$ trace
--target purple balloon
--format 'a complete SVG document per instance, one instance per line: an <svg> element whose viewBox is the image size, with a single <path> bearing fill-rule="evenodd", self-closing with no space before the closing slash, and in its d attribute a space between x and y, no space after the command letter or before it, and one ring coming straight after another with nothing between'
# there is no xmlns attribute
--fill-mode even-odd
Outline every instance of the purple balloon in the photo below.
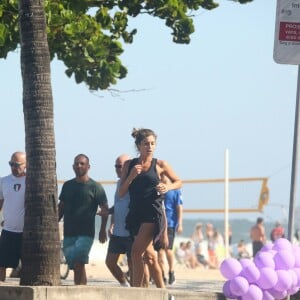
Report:
<svg viewBox="0 0 300 300"><path fill-rule="evenodd" d="M293 268L295 265L295 258L293 254L293 251L289 250L280 250L275 254L274 259L275 265L275 269L283 269L287 270Z"/></svg>
<svg viewBox="0 0 300 300"><path fill-rule="evenodd" d="M291 251L292 247L292 245L289 240L288 240L284 238L280 238L276 240L275 241L273 246L273 250L279 251L282 250L287 250Z"/></svg>
<svg viewBox="0 0 300 300"><path fill-rule="evenodd" d="M273 249L269 250L268 253L269 253L274 257L276 255L277 251Z"/></svg>
<svg viewBox="0 0 300 300"><path fill-rule="evenodd" d="M274 297L266 290L262 290L263 295L262 300L274 300Z"/></svg>
<svg viewBox="0 0 300 300"><path fill-rule="evenodd" d="M292 287L288 290L287 291L287 295L292 295L296 294L299 290L299 288L297 287Z"/></svg>
<svg viewBox="0 0 300 300"><path fill-rule="evenodd" d="M224 296L229 299L236 299L236 296L232 294L231 290L230 289L230 280L228 280L224 283L223 288L223 290L222 288Z"/></svg>
<svg viewBox="0 0 300 300"><path fill-rule="evenodd" d="M241 276L237 276L231 280L230 281L230 290L233 295L237 296L241 296L247 293L247 292L249 288L249 284L247 280L243 277Z"/></svg>
<svg viewBox="0 0 300 300"><path fill-rule="evenodd" d="M233 258L228 258L224 260L223 261L220 266L220 271L223 276L227 279L232 279L238 275L239 275L242 270L242 267L239 261Z"/></svg>
<svg viewBox="0 0 300 300"><path fill-rule="evenodd" d="M253 264L253 261L251 259L247 258L243 258L239 260L240 264L241 264L242 268L244 268L251 264Z"/></svg>
<svg viewBox="0 0 300 300"><path fill-rule="evenodd" d="M274 287L273 286L274 290L276 290L282 292L282 291L286 291L292 287L292 278L290 274L287 270L276 270L276 272L278 276L278 280Z"/></svg>
<svg viewBox="0 0 300 300"><path fill-rule="evenodd" d="M259 270L253 262L253 261L250 260L250 262L247 266L243 267L243 269L240 274L240 276L242 276L246 278L249 283L254 283L258 280L260 276L260 272Z"/></svg>
<svg viewBox="0 0 300 300"><path fill-rule="evenodd" d="M295 260L295 267L300 267L300 247L296 245L292 245L292 250Z"/></svg>
<svg viewBox="0 0 300 300"><path fill-rule="evenodd" d="M279 300L281 299L285 299L287 295L287 291L278 291L272 288L273 289L268 290L268 291L274 298Z"/></svg>
<svg viewBox="0 0 300 300"><path fill-rule="evenodd" d="M244 300L262 300L263 298L263 293L261 289L257 286L253 284L252 283L249 287L248 292L244 295L242 295L241 299Z"/></svg>
<svg viewBox="0 0 300 300"><path fill-rule="evenodd" d="M294 270L295 269L289 269L291 270L286 270L290 273L292 280L292 286L290 287L297 287L298 285L298 276Z"/></svg>
<svg viewBox="0 0 300 300"><path fill-rule="evenodd" d="M254 258L254 262L255 264L258 268L269 267L274 269L275 267L275 263L273 259L273 255L269 252L258 252Z"/></svg>
<svg viewBox="0 0 300 300"><path fill-rule="evenodd" d="M300 287L300 268L293 268L293 270L297 276L298 279L297 286Z"/></svg>
<svg viewBox="0 0 300 300"><path fill-rule="evenodd" d="M268 251L273 249L273 243L271 242L267 242L261 249L260 251L264 252L268 252Z"/></svg>
<svg viewBox="0 0 300 300"><path fill-rule="evenodd" d="M260 276L256 283L261 289L269 289L273 287L277 284L278 278L278 276L276 272L273 268L265 267L260 269Z"/></svg>

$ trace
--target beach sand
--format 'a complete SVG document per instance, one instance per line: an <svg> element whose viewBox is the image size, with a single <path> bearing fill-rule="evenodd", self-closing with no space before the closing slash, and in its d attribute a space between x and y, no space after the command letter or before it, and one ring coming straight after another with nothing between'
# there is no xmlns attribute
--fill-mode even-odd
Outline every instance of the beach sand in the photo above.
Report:
<svg viewBox="0 0 300 300"><path fill-rule="evenodd" d="M90 255L89 263L86 267L87 275L89 279L107 280L111 281L115 280L108 269L105 264L105 259L107 248L106 244L102 244L95 242L91 250ZM192 269L178 263L175 263L175 274L177 280L187 280L198 281L205 280L205 281L209 280L226 281L218 269L207 269L203 267L199 267ZM70 272L68 279L73 278L73 272ZM127 265L121 268L125 271L127 270Z"/></svg>
<svg viewBox="0 0 300 300"><path fill-rule="evenodd" d="M92 247L89 257L89 264L86 264L86 271L88 280L88 284L99 283L97 282L105 283L108 285L114 284L119 285L108 269L105 264L105 259L107 251L107 247L108 243L101 244L97 241L95 241ZM175 275L177 283L180 281L185 282L190 281L195 283L199 281L220 281L225 282L225 280L221 273L219 269L207 269L203 267L198 267L194 269L189 268L184 265L180 264L177 261L175 264ZM7 274L8 284L15 283L19 279L10 278L10 274L13 269L7 268ZM68 276L64 282L67 284L73 284L73 271L70 271ZM125 273L128 269L127 264L121 267ZM166 270L166 277L168 277L168 270Z"/></svg>
<svg viewBox="0 0 300 300"><path fill-rule="evenodd" d="M204 281L212 280L221 281L225 281L224 277L221 275L220 270L217 270L201 268L191 269L181 265L176 264L175 269L175 275L177 280L187 280L198 281L206 280ZM105 265L104 261L94 261L86 265L86 269L88 278L89 279L109 280L107 281L115 280ZM71 279L73 275L71 271L68 279ZM123 269L126 270L126 268Z"/></svg>

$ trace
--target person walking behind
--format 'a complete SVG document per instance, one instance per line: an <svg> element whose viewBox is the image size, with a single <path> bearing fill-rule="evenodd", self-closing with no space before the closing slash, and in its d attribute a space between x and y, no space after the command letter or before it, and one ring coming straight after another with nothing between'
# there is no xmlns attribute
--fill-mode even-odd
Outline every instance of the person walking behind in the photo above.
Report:
<svg viewBox="0 0 300 300"><path fill-rule="evenodd" d="M135 144L139 152L139 157L126 162L122 171L121 180L121 184L119 190L119 196L122 197L129 191L130 199L129 212L126 221L126 225L131 234L134 238L131 254L132 262L132 272L133 276L132 285L135 287L142 287L144 274L144 257L145 257L150 270L151 275L157 287L161 288L165 287L162 276L162 273L157 258L157 254L154 248L153 243L160 239L162 247L166 247L168 243L166 231L162 224L164 221L164 214L162 208L162 200L161 196L169 190L177 189L181 188L182 182L167 162L153 157L156 146L156 134L150 129L145 129L133 129L132 136L135 140ZM165 184L160 181L162 176L167 176L170 180L170 184Z"/></svg>
<svg viewBox="0 0 300 300"><path fill-rule="evenodd" d="M255 225L251 227L250 233L250 237L252 241L252 252L253 250L252 256L255 257L256 253L261 250L261 249L265 243L266 240L265 229L263 222L263 218L259 217L258 217Z"/></svg>
<svg viewBox="0 0 300 300"><path fill-rule="evenodd" d="M183 232L182 219L182 207L183 203L182 196L182 192L180 188L175 190L170 190L164 194L164 204L167 223L168 244L168 248L166 249L160 247L158 251L158 261L161 267L164 283L166 283L165 272L164 273L165 268L164 263L165 257L167 258L168 266L168 284L172 285L176 282L174 270L175 260L173 248L175 236L175 232L179 234ZM162 181L166 184L170 183L169 179L164 176Z"/></svg>
<svg viewBox="0 0 300 300"><path fill-rule="evenodd" d="M99 242L104 243L107 241L106 228L108 212L107 199L105 192L101 184L98 183L88 176L88 172L90 168L89 158L84 154L78 154L74 159L73 169L75 173L76 177L64 183L59 198L59 220L64 216L64 230L63 251L70 269L74 270L74 285L87 285L87 279L85 266L89 261L89 253L94 240L95 230L95 219L98 206L103 212L101 226L99 234Z"/></svg>
<svg viewBox="0 0 300 300"><path fill-rule="evenodd" d="M281 238L285 238L285 232L284 228L279 221L277 221L275 222L275 226L272 230L270 236L271 241L273 242L278 239Z"/></svg>
<svg viewBox="0 0 300 300"><path fill-rule="evenodd" d="M18 151L12 154L9 164L11 168L11 174L0 179L0 210L3 210L3 227L0 239L0 281L5 281L6 277L6 268L17 268L22 256L21 250L22 246L22 236L24 224L25 205L24 207L25 197L26 159L26 153Z"/></svg>
<svg viewBox="0 0 300 300"><path fill-rule="evenodd" d="M120 183L120 180L118 180L115 194L114 198L114 202L113 211L111 218L111 222L109 230L110 237L106 259L106 265L114 277L117 279L121 286L129 286L126 276L118 264L119 259L121 254L126 254L129 271L129 277L132 278L131 273L131 249L133 240L129 232L125 227L125 220L128 213L129 198L129 194L127 192L124 197L120 198L118 195L118 191ZM115 162L115 170L117 175L120 179L123 166L126 161L130 159L130 155L124 154L118 157Z"/></svg>

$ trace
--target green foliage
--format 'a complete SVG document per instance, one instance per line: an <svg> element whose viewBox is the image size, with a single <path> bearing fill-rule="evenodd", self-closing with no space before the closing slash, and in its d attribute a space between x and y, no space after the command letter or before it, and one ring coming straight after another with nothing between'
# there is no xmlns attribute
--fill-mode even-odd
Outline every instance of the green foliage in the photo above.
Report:
<svg viewBox="0 0 300 300"><path fill-rule="evenodd" d="M51 59L55 57L65 63L67 76L74 77L77 83L85 82L91 90L106 89L111 85L116 83L118 79L125 78L127 71L119 58L123 51L121 41L131 44L138 29L129 29L128 21L130 17L136 17L140 14L147 14L165 20L165 25L172 30L173 39L174 43L189 44L190 37L194 30L193 20L191 16L192 12L201 9L212 10L219 5L212 0L83 0L45 0L45 7L47 18L47 26L48 40ZM18 23L18 0L2 0L0 6L0 58L6 58L8 53L15 50L20 43ZM241 3L247 3L253 0L232 0Z"/></svg>
<svg viewBox="0 0 300 300"><path fill-rule="evenodd" d="M9 51L13 51L16 49L19 43L19 39L18 16L18 0L2 0L0 6L0 58L6 58Z"/></svg>
<svg viewBox="0 0 300 300"><path fill-rule="evenodd" d="M127 73L126 69L122 64L119 57L123 51L121 43L118 41L120 32L125 31L127 24L127 19L123 18L121 13L117 12L113 18L110 18L108 9L102 8L93 16L87 13L86 14L87 6L72 3L72 8L68 5L69 1L49 1L47 11L52 13L48 13L48 37L51 59L55 56L59 59L63 61L66 67L66 73L70 78L73 74L76 82L79 83L85 82L91 90L106 89L112 84L116 84L116 79L120 79L125 77Z"/></svg>

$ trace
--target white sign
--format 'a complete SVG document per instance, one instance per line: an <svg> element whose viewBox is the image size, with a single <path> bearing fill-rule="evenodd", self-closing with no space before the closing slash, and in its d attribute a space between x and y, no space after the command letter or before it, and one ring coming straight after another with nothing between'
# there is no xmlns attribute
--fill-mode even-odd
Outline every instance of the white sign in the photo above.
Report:
<svg viewBox="0 0 300 300"><path fill-rule="evenodd" d="M300 65L300 0L277 0L276 21L275 30L274 53L274 58L275 62L282 64L291 64Z"/></svg>

